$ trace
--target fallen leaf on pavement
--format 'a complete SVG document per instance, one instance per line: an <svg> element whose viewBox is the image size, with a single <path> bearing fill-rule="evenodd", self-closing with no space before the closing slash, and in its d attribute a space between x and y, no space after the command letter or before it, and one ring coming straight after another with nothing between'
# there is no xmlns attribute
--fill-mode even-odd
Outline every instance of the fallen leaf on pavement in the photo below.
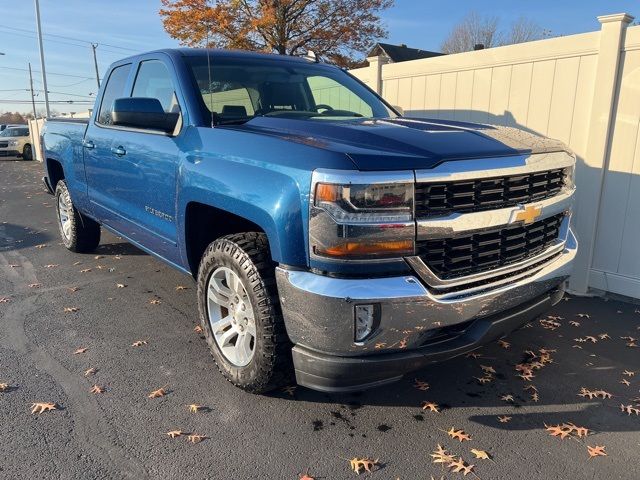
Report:
<svg viewBox="0 0 640 480"><path fill-rule="evenodd" d="M192 404L188 405L188 408L191 413L196 413L203 407L200 405L195 404Z"/></svg>
<svg viewBox="0 0 640 480"><path fill-rule="evenodd" d="M198 333L199 334L203 332L203 328L199 325L198 325L194 327L194 332Z"/></svg>
<svg viewBox="0 0 640 480"><path fill-rule="evenodd" d="M97 371L95 368L91 367L84 372L84 376L86 377L94 375Z"/></svg>
<svg viewBox="0 0 640 480"><path fill-rule="evenodd" d="M360 458L354 457L353 459L349 460L350 466L355 473L359 474L363 471L370 473L375 466L378 465L378 459L374 460L365 458Z"/></svg>
<svg viewBox="0 0 640 480"><path fill-rule="evenodd" d="M612 394L609 393L603 390L589 390L584 387L582 387L578 396L584 397L588 397L590 399L597 398L608 399L612 398Z"/></svg>
<svg viewBox="0 0 640 480"><path fill-rule="evenodd" d="M161 300L157 299L152 299L148 302L153 305L157 305L162 303Z"/></svg>
<svg viewBox="0 0 640 480"><path fill-rule="evenodd" d="M127 286L124 284L119 283L115 285L117 286L116 287L119 289L125 288Z"/></svg>
<svg viewBox="0 0 640 480"><path fill-rule="evenodd" d="M606 447L604 446L587 446L588 453L589 455L589 459L599 456L607 456L607 454L605 451Z"/></svg>
<svg viewBox="0 0 640 480"><path fill-rule="evenodd" d="M498 342L501 347L505 349L509 349L511 345L510 343L504 340L499 340Z"/></svg>
<svg viewBox="0 0 640 480"><path fill-rule="evenodd" d="M432 402L428 402L424 401L422 406L422 410L428 410L432 412L439 413L440 411L438 404Z"/></svg>
<svg viewBox="0 0 640 480"><path fill-rule="evenodd" d="M620 406L622 412L631 415L631 414L640 415L640 408L637 408L632 405L627 405L626 407L623 403ZM0 386L2 385L1 383Z"/></svg>
<svg viewBox="0 0 640 480"><path fill-rule="evenodd" d="M165 434L171 437L171 438L175 438L180 436L184 434L183 433L181 430L173 430L175 431L170 431Z"/></svg>
<svg viewBox="0 0 640 480"><path fill-rule="evenodd" d="M5 392L8 390L9 390L9 384L7 383L0 383L0 393Z"/></svg>
<svg viewBox="0 0 640 480"><path fill-rule="evenodd" d="M167 392L166 393L165 387L163 387L151 392L148 396L148 398L156 398L165 396Z"/></svg>
<svg viewBox="0 0 640 480"><path fill-rule="evenodd" d="M508 423L512 418L513 417L507 416L499 416L498 419L500 423Z"/></svg>
<svg viewBox="0 0 640 480"><path fill-rule="evenodd" d="M417 379L415 379L414 388L419 389L417 390L425 391L429 390L430 386L428 383Z"/></svg>
<svg viewBox="0 0 640 480"><path fill-rule="evenodd" d="M545 423L545 427L547 431L552 436L558 436L563 439L569 436L571 432L571 428L566 425L547 426Z"/></svg>
<svg viewBox="0 0 640 480"><path fill-rule="evenodd" d="M137 340L139 341L136 341L130 346L135 347L139 347L145 345L147 345L147 341L141 340Z"/></svg>
<svg viewBox="0 0 640 480"><path fill-rule="evenodd" d="M33 414L37 413L40 414L49 411L57 409L57 405L54 403L41 402L37 402L32 404L31 409L31 413Z"/></svg>
<svg viewBox="0 0 640 480"><path fill-rule="evenodd" d="M89 348L83 347L81 348L79 348L72 353L75 355L85 353L88 349Z"/></svg>
<svg viewBox="0 0 640 480"><path fill-rule="evenodd" d="M441 463L445 464L454 461L455 457L452 455L450 455L439 443L435 451L429 455L435 460L432 460L433 463Z"/></svg>
<svg viewBox="0 0 640 480"><path fill-rule="evenodd" d="M514 397L512 396L514 395L508 394L500 397L501 400L507 402L514 402Z"/></svg>
<svg viewBox="0 0 640 480"><path fill-rule="evenodd" d="M485 451L476 449L471 449L471 453L478 459L485 459L489 460L491 458L489 454Z"/></svg>
<svg viewBox="0 0 640 480"><path fill-rule="evenodd" d="M79 308L77 307L64 307L64 312L67 313L73 313L79 311Z"/></svg>
<svg viewBox="0 0 640 480"><path fill-rule="evenodd" d="M187 437L190 442L195 444L200 442L208 438L206 436L198 434L192 434Z"/></svg>
<svg viewBox="0 0 640 480"><path fill-rule="evenodd" d="M32 288L38 288L42 285L39 283L32 283L27 285L29 286L27 287Z"/></svg>
<svg viewBox="0 0 640 480"><path fill-rule="evenodd" d="M175 287L175 290L178 291L186 290L187 288L187 287L180 285L179 285Z"/></svg>
<svg viewBox="0 0 640 480"><path fill-rule="evenodd" d="M91 393L96 394L100 394L105 392L104 388L97 385L95 385L90 389Z"/></svg>
<svg viewBox="0 0 640 480"><path fill-rule="evenodd" d="M450 430L446 432L452 439L457 439L461 442L466 441L470 441L471 437L462 430L455 430L452 426Z"/></svg>
<svg viewBox="0 0 640 480"><path fill-rule="evenodd" d="M447 465L447 467L451 469L452 472L457 473L461 473L465 476L470 473L473 473L473 469L476 465L470 465L465 463L461 457Z"/></svg>

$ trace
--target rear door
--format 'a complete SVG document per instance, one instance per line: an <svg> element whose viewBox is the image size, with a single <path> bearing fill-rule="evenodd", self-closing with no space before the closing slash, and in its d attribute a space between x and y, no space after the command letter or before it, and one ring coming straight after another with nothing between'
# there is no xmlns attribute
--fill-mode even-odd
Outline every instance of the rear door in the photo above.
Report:
<svg viewBox="0 0 640 480"><path fill-rule="evenodd" d="M99 129L102 136L108 130L108 148L102 149L96 159L94 185L94 200L105 214L105 223L125 235L130 239L173 263L181 263L177 244L176 211L176 176L180 155L179 143L183 129L181 119L174 134L170 135L155 131L128 128L97 123L91 126L92 132ZM166 111L181 112L179 96L172 66L168 60L161 56L146 58L133 65L124 96L158 98Z"/></svg>

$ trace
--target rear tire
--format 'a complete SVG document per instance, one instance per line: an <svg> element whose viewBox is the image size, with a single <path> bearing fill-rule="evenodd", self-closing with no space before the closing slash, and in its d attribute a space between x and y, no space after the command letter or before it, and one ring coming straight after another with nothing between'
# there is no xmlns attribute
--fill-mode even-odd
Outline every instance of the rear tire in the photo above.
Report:
<svg viewBox="0 0 640 480"><path fill-rule="evenodd" d="M71 251L79 253L87 253L95 250L100 242L100 225L93 220L81 214L73 205L65 180L60 180L57 184L55 193L59 231L65 246Z"/></svg>
<svg viewBox="0 0 640 480"><path fill-rule="evenodd" d="M201 260L198 273L197 294L201 324L211 353L220 372L235 386L252 393L265 393L293 381L293 371L291 352L291 344L286 333L275 280L275 266L271 258L267 238L263 233L250 232L221 237L208 246ZM249 331L255 335L247 344L247 351L238 356L233 353L243 344L241 339L250 337Z"/></svg>
<svg viewBox="0 0 640 480"><path fill-rule="evenodd" d="M29 161L33 159L32 154L32 147L30 144L26 144L23 149L22 156L23 160Z"/></svg>

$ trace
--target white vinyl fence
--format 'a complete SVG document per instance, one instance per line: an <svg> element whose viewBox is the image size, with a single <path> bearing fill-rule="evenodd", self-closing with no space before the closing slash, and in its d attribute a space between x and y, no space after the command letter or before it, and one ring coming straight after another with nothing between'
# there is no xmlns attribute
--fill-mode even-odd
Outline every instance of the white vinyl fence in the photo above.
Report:
<svg viewBox="0 0 640 480"><path fill-rule="evenodd" d="M600 16L601 30L594 32L490 49L405 62L385 64L383 57L369 58L370 66L350 71L382 95L388 102L402 108L407 116L426 117L513 126L565 141L577 155L577 201L573 221L580 244L579 254L569 288L583 294L590 288L640 298L640 26L629 27L632 17L625 14Z"/></svg>

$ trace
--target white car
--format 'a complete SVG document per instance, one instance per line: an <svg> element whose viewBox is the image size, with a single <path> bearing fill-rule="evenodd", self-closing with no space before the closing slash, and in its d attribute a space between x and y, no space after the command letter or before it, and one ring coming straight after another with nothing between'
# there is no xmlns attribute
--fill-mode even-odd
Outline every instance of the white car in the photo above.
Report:
<svg viewBox="0 0 640 480"><path fill-rule="evenodd" d="M5 158L9 157L16 158L21 158L25 160L32 160L33 154L29 129L27 126L11 126L0 132L0 158Z"/></svg>

